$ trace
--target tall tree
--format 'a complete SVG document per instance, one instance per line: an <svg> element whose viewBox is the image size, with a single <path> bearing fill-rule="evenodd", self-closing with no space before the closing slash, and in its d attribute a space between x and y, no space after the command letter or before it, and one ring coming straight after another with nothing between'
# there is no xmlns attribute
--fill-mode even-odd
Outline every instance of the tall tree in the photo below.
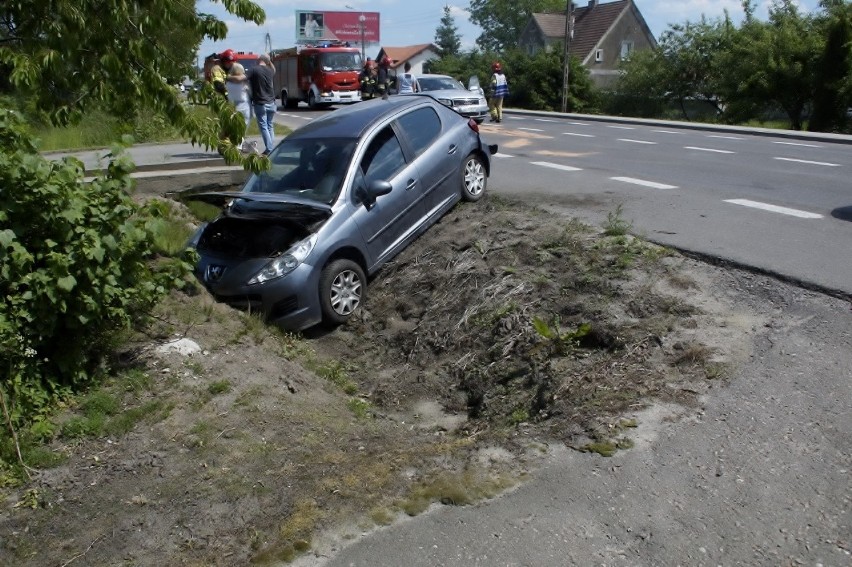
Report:
<svg viewBox="0 0 852 567"><path fill-rule="evenodd" d="M562 0L470 0L470 20L482 28L483 32L476 41L480 48L487 51L501 52L517 44L521 33L531 17L533 13L560 11L566 10L566 2Z"/></svg>
<svg viewBox="0 0 852 567"><path fill-rule="evenodd" d="M35 106L49 115L54 124L65 125L76 122L88 108L97 105L123 113L141 106L165 114L194 142L214 148L218 143L220 127L215 121L190 118L176 92L163 80L180 72L185 66L184 56L175 50L172 37L179 36L186 47L194 49L205 37L216 40L223 39L227 33L226 24L211 15L197 12L195 0L149 0L143 3L129 0L114 0L105 5L102 0L31 0L6 2L0 4L0 65L9 68L9 82L16 94L31 98ZM265 19L265 11L249 0L229 0L222 3L231 14L261 24ZM224 104L211 97L212 106L220 111L225 130L236 140L240 122ZM236 148L228 148L225 157L237 161L240 155Z"/></svg>
<svg viewBox="0 0 852 567"><path fill-rule="evenodd" d="M442 57L459 55L461 47L461 38L458 32L458 28L451 13L451 9L449 5L445 5L443 9L443 15L440 21L440 24L436 30L435 35L435 43L440 48Z"/></svg>
<svg viewBox="0 0 852 567"><path fill-rule="evenodd" d="M848 121L847 109L852 107L852 46L852 4L840 2L822 2L828 13L825 24L827 28L825 46L816 68L813 109L808 126L811 131L843 131Z"/></svg>

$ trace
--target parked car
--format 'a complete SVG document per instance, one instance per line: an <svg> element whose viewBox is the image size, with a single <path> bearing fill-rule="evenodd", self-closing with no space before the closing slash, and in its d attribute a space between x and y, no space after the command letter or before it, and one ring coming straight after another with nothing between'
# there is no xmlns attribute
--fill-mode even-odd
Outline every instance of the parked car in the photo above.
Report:
<svg viewBox="0 0 852 567"><path fill-rule="evenodd" d="M478 125L424 94L369 101L338 110L311 122L284 138L270 155L271 170L251 176L240 192L213 192L191 195L191 199L225 206L219 218L199 228L191 243L200 255L195 275L218 300L265 315L267 319L289 330L301 330L323 322L339 324L348 320L365 301L368 279L462 199L475 202L483 196L497 145L486 146L480 138Z"/></svg>
<svg viewBox="0 0 852 567"><path fill-rule="evenodd" d="M428 74L416 75L420 91L428 93L442 103L452 108L464 116L475 119L480 124L487 118L489 111L487 101L476 77L471 77L468 89L459 81L447 75Z"/></svg>

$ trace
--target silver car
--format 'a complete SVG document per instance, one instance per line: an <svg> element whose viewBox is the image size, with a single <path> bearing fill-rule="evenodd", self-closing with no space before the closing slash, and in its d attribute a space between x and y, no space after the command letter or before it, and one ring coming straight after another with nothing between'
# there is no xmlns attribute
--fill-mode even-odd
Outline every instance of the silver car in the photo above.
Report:
<svg viewBox="0 0 852 567"><path fill-rule="evenodd" d="M421 92L427 93L442 103L452 108L462 115L473 119L480 124L488 117L489 111L486 99L476 77L472 77L468 89L459 81L447 75L428 74L416 75Z"/></svg>
<svg viewBox="0 0 852 567"><path fill-rule="evenodd" d="M475 121L461 116L424 94L369 101L332 112L291 133L270 153L271 170L250 177L240 192L197 193L189 198L224 206L221 216L198 230L192 241L200 256L195 275L218 300L262 314L287 330L302 330L322 322L341 324L351 317L366 299L367 279L462 199L475 202L483 196L491 166L491 155L498 147L483 144Z"/></svg>

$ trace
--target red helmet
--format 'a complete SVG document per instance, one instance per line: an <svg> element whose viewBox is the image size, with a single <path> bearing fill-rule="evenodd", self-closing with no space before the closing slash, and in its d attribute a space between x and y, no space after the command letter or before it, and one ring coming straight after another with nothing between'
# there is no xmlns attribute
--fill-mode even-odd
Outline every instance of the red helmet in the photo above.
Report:
<svg viewBox="0 0 852 567"><path fill-rule="evenodd" d="M386 55L385 54L380 61L380 65L384 67L389 67L391 64L391 59Z"/></svg>
<svg viewBox="0 0 852 567"><path fill-rule="evenodd" d="M500 63L499 62L495 62L493 63L492 64L492 71L494 72L498 72L502 71L502 67Z"/></svg>
<svg viewBox="0 0 852 567"><path fill-rule="evenodd" d="M222 62L231 62L236 60L235 54L232 49L227 49L221 53L219 57Z"/></svg>

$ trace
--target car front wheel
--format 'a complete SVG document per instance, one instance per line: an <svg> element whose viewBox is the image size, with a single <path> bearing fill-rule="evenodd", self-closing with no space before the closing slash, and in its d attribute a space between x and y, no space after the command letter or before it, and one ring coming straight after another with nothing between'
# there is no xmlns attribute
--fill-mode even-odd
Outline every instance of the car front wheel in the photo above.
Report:
<svg viewBox="0 0 852 567"><path fill-rule="evenodd" d="M336 324L342 324L348 320L365 299L366 289L366 280L363 270L357 263L347 259L338 259L327 265L323 270L320 277L320 300L324 320L329 323Z"/></svg>
<svg viewBox="0 0 852 567"><path fill-rule="evenodd" d="M472 202L477 201L483 196L487 182L487 177L485 167L480 158L474 154L469 154L465 160L461 172L462 198L466 201Z"/></svg>

